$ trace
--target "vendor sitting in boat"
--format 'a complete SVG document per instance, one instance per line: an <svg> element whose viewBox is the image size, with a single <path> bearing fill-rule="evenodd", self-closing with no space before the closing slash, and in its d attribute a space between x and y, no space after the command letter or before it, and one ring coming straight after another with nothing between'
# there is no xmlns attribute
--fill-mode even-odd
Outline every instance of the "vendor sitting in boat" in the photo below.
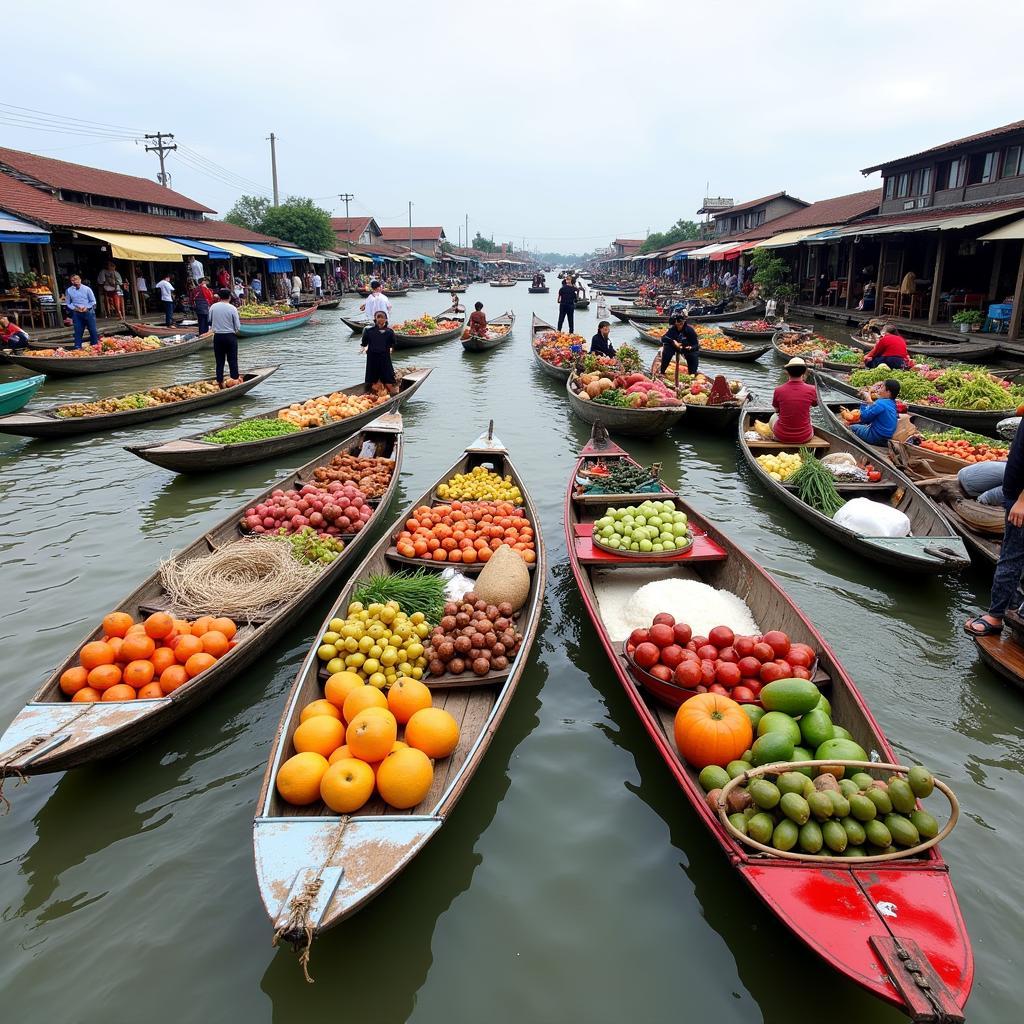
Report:
<svg viewBox="0 0 1024 1024"><path fill-rule="evenodd" d="M28 335L20 326L17 315L13 312L6 315L0 316L0 349L13 350L28 347L29 339Z"/></svg>
<svg viewBox="0 0 1024 1024"><path fill-rule="evenodd" d="M591 354L601 355L611 357L615 357L615 350L610 341L610 322L606 320L601 320L598 325L597 333L592 338L589 350Z"/></svg>
<svg viewBox="0 0 1024 1024"><path fill-rule="evenodd" d="M881 365L885 365L893 369L909 369L911 363L906 341L902 336L898 334L894 325L886 324L882 330L881 335L870 351L864 355L864 365L868 368L874 368Z"/></svg>
<svg viewBox="0 0 1024 1024"><path fill-rule="evenodd" d="M768 421L776 440L788 444L805 444L813 439L814 432L811 420L811 408L818 404L816 388L805 381L807 365L801 357L794 357L784 366L789 379L774 390L772 404L776 412Z"/></svg>
<svg viewBox="0 0 1024 1024"><path fill-rule="evenodd" d="M486 337L488 332L486 315L483 311L483 302L477 301L474 305L474 311L470 314L468 322L469 333L471 337Z"/></svg>
<svg viewBox="0 0 1024 1024"><path fill-rule="evenodd" d="M366 356L366 367L364 383L369 386L379 382L385 385L390 393L397 393L397 383L391 355L395 347L395 336L393 331L388 325L387 313L379 309L374 315L374 321L372 325L365 328L362 333L360 352Z"/></svg>
<svg viewBox="0 0 1024 1024"><path fill-rule="evenodd" d="M871 391L865 392L866 402L860 406L860 422L851 425L851 430L863 441L869 444L885 446L894 435L898 422L899 415L896 402L901 389L900 382L888 378L883 384L883 391L877 395Z"/></svg>
<svg viewBox="0 0 1024 1024"><path fill-rule="evenodd" d="M700 345L697 333L689 323L686 312L676 312L672 318L672 324L663 336L660 372L664 374L674 358L679 354L686 360L688 374L693 375L698 373Z"/></svg>

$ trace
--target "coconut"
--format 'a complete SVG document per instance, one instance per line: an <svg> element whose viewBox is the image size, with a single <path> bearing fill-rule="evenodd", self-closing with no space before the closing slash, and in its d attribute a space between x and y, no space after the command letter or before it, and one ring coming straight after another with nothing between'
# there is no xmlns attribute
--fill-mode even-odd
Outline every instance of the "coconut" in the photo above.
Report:
<svg viewBox="0 0 1024 1024"><path fill-rule="evenodd" d="M497 606L507 602L515 610L521 608L528 598L530 587L530 577L526 564L516 551L507 545L502 545L494 553L482 570L477 580L475 591L480 599Z"/></svg>

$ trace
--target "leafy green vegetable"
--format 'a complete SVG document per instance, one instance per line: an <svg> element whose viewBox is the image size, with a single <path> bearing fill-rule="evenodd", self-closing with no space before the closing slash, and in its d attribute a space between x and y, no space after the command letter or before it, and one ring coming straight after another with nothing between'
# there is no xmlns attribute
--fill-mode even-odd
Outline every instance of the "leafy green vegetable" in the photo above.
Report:
<svg viewBox="0 0 1024 1024"><path fill-rule="evenodd" d="M795 486L799 498L811 507L831 518L846 503L839 494L833 475L816 457L812 450L805 447L800 450L801 466L789 478L787 483Z"/></svg>
<svg viewBox="0 0 1024 1024"><path fill-rule="evenodd" d="M223 444L242 443L263 440L296 432L301 428L282 420L263 418L258 418L245 421L237 425L204 435L203 440L212 443Z"/></svg>
<svg viewBox="0 0 1024 1024"><path fill-rule="evenodd" d="M445 601L445 582L439 573L420 568L412 572L400 571L390 574L372 575L358 585L351 600L367 604L397 601L403 612L409 615L421 612L432 626L438 624L443 616Z"/></svg>

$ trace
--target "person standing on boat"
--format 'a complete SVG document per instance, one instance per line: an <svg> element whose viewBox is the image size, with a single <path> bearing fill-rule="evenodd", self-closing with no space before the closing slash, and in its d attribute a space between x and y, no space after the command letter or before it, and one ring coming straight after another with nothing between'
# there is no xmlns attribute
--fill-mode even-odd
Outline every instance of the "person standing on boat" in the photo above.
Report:
<svg viewBox="0 0 1024 1024"><path fill-rule="evenodd" d="M168 272L157 282L156 287L160 294L165 317L165 326L169 327L173 325L174 301L175 288L170 279L172 275Z"/></svg>
<svg viewBox="0 0 1024 1024"><path fill-rule="evenodd" d="M91 344L97 344L99 340L95 314L96 306L96 298L91 288L82 284L81 275L75 274L70 277L70 284L65 293L65 302L71 314L74 332L74 349L82 349L85 328L88 327Z"/></svg>
<svg viewBox="0 0 1024 1024"><path fill-rule="evenodd" d="M311 276L311 284L313 293L315 298L319 299L323 298L323 284L322 279L318 272L314 270Z"/></svg>
<svg viewBox="0 0 1024 1024"><path fill-rule="evenodd" d="M483 302L477 301L474 306L474 311L470 314L468 323L469 335L472 337L487 337L488 323L486 315L483 311Z"/></svg>
<svg viewBox="0 0 1024 1024"><path fill-rule="evenodd" d="M793 357L784 367L790 379L774 390L772 404L776 412L768 421L776 440L789 444L804 444L813 439L814 432L811 420L811 408L818 405L816 388L805 380L807 365L801 357Z"/></svg>
<svg viewBox="0 0 1024 1024"><path fill-rule="evenodd" d="M569 275L565 275L557 294L559 310L557 329L561 333L564 321L568 318L568 326L570 334L574 332L574 317L576 297L576 290Z"/></svg>
<svg viewBox="0 0 1024 1024"><path fill-rule="evenodd" d="M294 271L291 281L290 299L291 305L297 309L300 305L302 286L302 280L298 273Z"/></svg>
<svg viewBox="0 0 1024 1024"><path fill-rule="evenodd" d="M225 388L224 369L227 361L231 376L227 383L229 387L239 382L238 353L238 336L240 332L240 319L237 309L231 302L231 293L229 289L223 288L218 291L219 301L215 302L210 309L209 314L210 325L214 333L213 344L216 363L216 377L219 388Z"/></svg>
<svg viewBox="0 0 1024 1024"><path fill-rule="evenodd" d="M190 297L198 322L197 332L202 335L209 329L210 315L210 309L215 300L214 294L207 285L208 278L201 277L193 289Z"/></svg>
<svg viewBox="0 0 1024 1024"><path fill-rule="evenodd" d="M198 285L205 277L204 269L202 263L193 256L187 257L187 272L189 282Z"/></svg>
<svg viewBox="0 0 1024 1024"><path fill-rule="evenodd" d="M381 282L374 280L371 284L371 293L360 306L360 311L365 311L370 320L374 322L377 312L384 312L387 317L392 307L391 303L383 293Z"/></svg>
<svg viewBox="0 0 1024 1024"><path fill-rule="evenodd" d="M681 354L686 361L688 374L694 375L698 372L700 347L699 338L693 326L688 323L688 318L685 312L678 312L673 315L672 324L662 338L662 354L660 372L664 374L677 354Z"/></svg>
<svg viewBox="0 0 1024 1024"><path fill-rule="evenodd" d="M598 329L596 334L592 338L589 353L611 357L615 357L615 350L610 341L610 322L606 320L601 320L598 325Z"/></svg>
<svg viewBox="0 0 1024 1024"><path fill-rule="evenodd" d="M850 429L862 440L871 445L886 445L893 436L898 425L899 415L896 403L901 387L898 381L890 379L884 382L882 393L877 396L870 390L865 393L866 402L860 406L860 421L850 425Z"/></svg>
<svg viewBox="0 0 1024 1024"><path fill-rule="evenodd" d="M367 359L364 383L369 386L379 382L385 385L390 391L396 387L396 378L391 356L395 346L395 336L393 331L388 325L388 317L386 311L378 310L374 314L374 321L372 325L365 328L362 334L360 351Z"/></svg>
<svg viewBox="0 0 1024 1024"><path fill-rule="evenodd" d="M879 338L871 350L864 354L864 364L866 368L874 368L884 364L893 369L910 369L910 360L906 340L898 334L894 325L888 323L883 329Z"/></svg>

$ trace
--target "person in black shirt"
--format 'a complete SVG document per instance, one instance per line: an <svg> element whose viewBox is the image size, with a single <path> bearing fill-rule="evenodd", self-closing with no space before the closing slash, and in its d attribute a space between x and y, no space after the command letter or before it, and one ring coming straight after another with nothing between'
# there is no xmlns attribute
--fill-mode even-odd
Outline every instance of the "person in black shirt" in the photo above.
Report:
<svg viewBox="0 0 1024 1024"><path fill-rule="evenodd" d="M559 313L557 330L561 332L564 320L568 319L569 332L574 332L574 316L576 297L576 289L567 275L557 293L559 308Z"/></svg>
<svg viewBox="0 0 1024 1024"><path fill-rule="evenodd" d="M664 374L678 352L685 358L688 374L697 374L699 366L699 339L693 327L688 323L686 313L676 313L673 317L673 323L662 339L662 356L660 372Z"/></svg>
<svg viewBox="0 0 1024 1024"><path fill-rule="evenodd" d="M598 325L598 331L593 337L590 346L590 353L614 357L615 353L615 349L610 342L610 323L606 320L601 320Z"/></svg>
<svg viewBox="0 0 1024 1024"><path fill-rule="evenodd" d="M382 311L376 311L373 325L365 328L362 335L360 350L367 358L364 382L369 385L379 382L384 384L390 388L396 385L396 379L391 357L395 344L394 332L387 325L387 314Z"/></svg>

